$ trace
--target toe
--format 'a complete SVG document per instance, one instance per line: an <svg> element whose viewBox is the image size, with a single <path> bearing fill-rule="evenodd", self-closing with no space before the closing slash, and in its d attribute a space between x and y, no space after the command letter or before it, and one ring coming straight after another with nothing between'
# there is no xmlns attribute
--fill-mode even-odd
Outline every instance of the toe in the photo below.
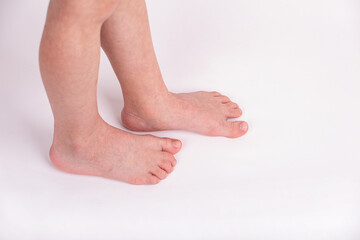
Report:
<svg viewBox="0 0 360 240"><path fill-rule="evenodd" d="M223 105L226 105L224 106L230 109L235 109L239 108L238 104L237 104L233 102L230 102Z"/></svg>
<svg viewBox="0 0 360 240"><path fill-rule="evenodd" d="M151 185L158 184L161 180L157 177L151 174L149 174L149 175L146 179L145 185L146 184Z"/></svg>
<svg viewBox="0 0 360 240"><path fill-rule="evenodd" d="M169 153L165 152L164 151L163 156L164 161L170 162L171 166L173 167L175 166L177 162L175 157L173 157L175 156Z"/></svg>
<svg viewBox="0 0 360 240"><path fill-rule="evenodd" d="M163 170L169 174L170 173L173 171L173 167L171 163L168 161L163 161L165 162L161 162L158 166Z"/></svg>
<svg viewBox="0 0 360 240"><path fill-rule="evenodd" d="M180 140L167 138L161 138L160 143L162 150L162 151L171 153L172 154L176 154L181 148L182 144Z"/></svg>
<svg viewBox="0 0 360 240"><path fill-rule="evenodd" d="M209 93L213 94L212 95L216 97L221 96L221 94L219 92L215 91Z"/></svg>
<svg viewBox="0 0 360 240"><path fill-rule="evenodd" d="M226 96L221 95L221 96L218 97L221 103L228 103L232 101Z"/></svg>
<svg viewBox="0 0 360 240"><path fill-rule="evenodd" d="M158 165L158 166L168 173L171 173L173 171L173 167L176 165L176 161L174 156L170 154L166 155L164 155L163 161L162 159Z"/></svg>
<svg viewBox="0 0 360 240"><path fill-rule="evenodd" d="M168 174L168 173L159 167L156 167L150 171L151 173L152 174L162 180L166 178Z"/></svg>
<svg viewBox="0 0 360 240"><path fill-rule="evenodd" d="M160 181L160 179L153 175L149 173L145 175L139 175L131 177L127 182L131 184L138 185L155 184ZM156 183L156 179L158 180Z"/></svg>
<svg viewBox="0 0 360 240"><path fill-rule="evenodd" d="M236 109L229 108L231 109L227 109L226 116L228 118L237 118L241 116L242 114L242 112L240 108L234 108Z"/></svg>
<svg viewBox="0 0 360 240"><path fill-rule="evenodd" d="M237 121L235 122L227 122L226 125L225 136L231 138L235 138L239 137L243 135L247 132L248 128L248 124L246 122L242 121Z"/></svg>

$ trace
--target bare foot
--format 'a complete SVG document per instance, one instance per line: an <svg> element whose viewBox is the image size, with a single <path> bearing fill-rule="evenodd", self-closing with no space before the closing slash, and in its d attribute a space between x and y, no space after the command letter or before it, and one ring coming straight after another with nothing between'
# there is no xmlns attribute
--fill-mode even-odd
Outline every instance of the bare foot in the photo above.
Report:
<svg viewBox="0 0 360 240"><path fill-rule="evenodd" d="M242 112L236 103L231 102L229 98L217 92L204 92L199 92L176 94L169 92L165 94L141 101L138 105L132 103L132 105L126 104L122 112L122 121L125 127L131 130L139 131L173 130L177 129L191 131L210 136L224 136L232 138L240 137L246 133L248 129L247 123L243 121L238 121L232 122L226 121L230 118L236 118L241 116Z"/></svg>
<svg viewBox="0 0 360 240"><path fill-rule="evenodd" d="M59 136L55 135L53 144L50 150L50 156L51 160L56 167L67 172L77 174L93 175L118 180L137 185L144 184L157 184L161 180L166 178L168 174L172 172L175 165L176 161L173 155L179 151L182 143L178 140L165 138L160 138L150 135L141 136L128 133L101 122L89 136L78 138L71 136Z"/></svg>

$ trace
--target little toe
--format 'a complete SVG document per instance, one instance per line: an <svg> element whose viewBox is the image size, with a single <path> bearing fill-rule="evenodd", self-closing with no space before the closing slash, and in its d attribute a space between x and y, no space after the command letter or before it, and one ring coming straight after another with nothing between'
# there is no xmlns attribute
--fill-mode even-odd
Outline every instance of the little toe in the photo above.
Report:
<svg viewBox="0 0 360 240"><path fill-rule="evenodd" d="M226 116L228 118L237 118L241 116L242 114L242 112L240 108L229 108L231 109L227 109Z"/></svg>
<svg viewBox="0 0 360 240"><path fill-rule="evenodd" d="M157 184L162 180L160 179L154 175L153 174L149 174L146 179L146 180L145 184L152 185Z"/></svg>
<svg viewBox="0 0 360 240"><path fill-rule="evenodd" d="M150 173L162 180L166 178L168 174L168 173L159 167L158 166L156 167L150 171Z"/></svg>
<svg viewBox="0 0 360 240"><path fill-rule="evenodd" d="M170 154L175 154L180 151L182 144L180 140L167 138L162 138L160 139L160 143L162 150L162 151L172 153Z"/></svg>
<svg viewBox="0 0 360 240"><path fill-rule="evenodd" d="M228 122L226 123L225 136L231 138L236 138L244 135L248 130L248 124L244 121L238 121L234 122Z"/></svg>

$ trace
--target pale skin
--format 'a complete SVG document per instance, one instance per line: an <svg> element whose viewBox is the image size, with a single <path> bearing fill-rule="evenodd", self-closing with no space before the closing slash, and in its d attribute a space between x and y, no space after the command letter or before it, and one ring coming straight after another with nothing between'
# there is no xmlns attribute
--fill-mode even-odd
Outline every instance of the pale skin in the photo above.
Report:
<svg viewBox="0 0 360 240"><path fill-rule="evenodd" d="M176 164L175 154L181 149L181 141L176 139L160 138L150 135L136 135L116 128L103 121L98 112L96 91L100 57L100 47L102 47L110 60L122 88L124 99L124 107L122 111L122 122L125 127L134 131L183 130L196 132L208 136L223 136L233 138L239 137L247 133L248 125L243 121L226 121L230 118L240 117L241 109L227 97L217 92L200 92L176 94L169 92L162 78L155 54L151 38L145 0L51 0L49 7L40 49L40 66L42 77L54 116L54 137L50 152L50 159L56 167L69 173L91 175L114 179L133 184L155 184L166 178L173 170Z"/></svg>

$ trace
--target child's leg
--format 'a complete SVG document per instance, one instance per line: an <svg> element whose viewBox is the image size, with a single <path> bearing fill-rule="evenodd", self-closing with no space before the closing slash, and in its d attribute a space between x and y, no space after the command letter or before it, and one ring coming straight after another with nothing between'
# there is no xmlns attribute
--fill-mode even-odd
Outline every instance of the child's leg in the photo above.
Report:
<svg viewBox="0 0 360 240"><path fill-rule="evenodd" d="M116 179L135 184L154 184L165 178L172 170L175 163L174 154L180 150L181 141L150 136L138 136L117 129L106 124L99 115L97 109L96 90L100 52L100 32L102 24L112 13L118 4L118 0L51 0L40 49L40 67L43 80L54 115L54 135L53 144L50 151L50 157L55 166L70 173L93 175Z"/></svg>
<svg viewBox="0 0 360 240"><path fill-rule="evenodd" d="M142 131L173 129L180 129L198 132L205 135L216 136L239 137L247 132L247 122L228 122L227 119L241 116L241 111L236 103L231 102L227 97L215 92L199 92L187 94L173 94L168 91L163 81L154 51L151 39L145 0L123 0L109 19L104 23L101 33L102 46L109 58L121 84L123 92L125 105L122 114L122 119L125 126L131 130Z"/></svg>

